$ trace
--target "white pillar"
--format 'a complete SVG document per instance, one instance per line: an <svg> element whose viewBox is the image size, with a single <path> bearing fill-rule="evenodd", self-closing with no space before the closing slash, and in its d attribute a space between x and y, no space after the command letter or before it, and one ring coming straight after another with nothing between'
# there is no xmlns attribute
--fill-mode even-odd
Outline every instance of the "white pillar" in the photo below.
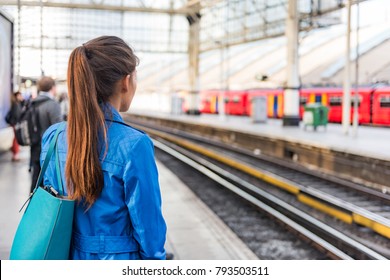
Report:
<svg viewBox="0 0 390 280"><path fill-rule="evenodd" d="M43 40L44 36L43 31L43 0L40 0L40 66L41 76L44 76L45 74L45 72L43 68Z"/></svg>
<svg viewBox="0 0 390 280"><path fill-rule="evenodd" d="M344 134L349 134L350 122L351 99L351 94L350 90L351 86L350 67L350 44L351 22L351 4L352 0L348 0L347 7L347 19L346 50L345 57L344 80L343 91L342 114L342 125Z"/></svg>
<svg viewBox="0 0 390 280"><path fill-rule="evenodd" d="M354 105L354 113L352 130L352 134L355 138L357 136L359 117L358 103L359 101L359 94L358 90L359 84L359 25L360 21L359 6L359 2L357 2L356 7L357 18L356 39L356 48L355 69L355 84Z"/></svg>
<svg viewBox="0 0 390 280"><path fill-rule="evenodd" d="M218 112L220 120L223 121L226 119L225 106L225 101L224 103L225 97L225 89L226 91L224 80L224 47L222 41L219 41L220 47L220 91L218 97Z"/></svg>
<svg viewBox="0 0 390 280"><path fill-rule="evenodd" d="M17 75L17 80L18 90L21 91L21 68L20 70L21 64L21 60L20 56L21 52L21 2L22 1L18 0L17 4L18 6L18 14L17 12L18 20L18 35L17 39L18 45L18 50L17 48L18 56L17 66L18 70Z"/></svg>
<svg viewBox="0 0 390 280"><path fill-rule="evenodd" d="M284 107L283 126L299 126L299 90L300 86L298 62L299 62L298 51L299 17L298 11L297 0L289 0L288 5L288 12L286 20L287 53L287 83L286 88L284 92Z"/></svg>

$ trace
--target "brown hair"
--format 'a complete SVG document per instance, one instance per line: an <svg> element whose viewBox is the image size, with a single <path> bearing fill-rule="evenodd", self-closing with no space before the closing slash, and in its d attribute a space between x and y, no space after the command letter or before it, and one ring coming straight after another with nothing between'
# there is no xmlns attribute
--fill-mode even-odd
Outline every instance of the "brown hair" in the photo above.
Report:
<svg viewBox="0 0 390 280"><path fill-rule="evenodd" d="M18 91L14 92L11 94L11 104L15 104L19 103L18 96L22 94Z"/></svg>
<svg viewBox="0 0 390 280"><path fill-rule="evenodd" d="M52 78L47 76L43 76L37 83L38 91L42 91L47 92L51 90L55 85L55 81Z"/></svg>
<svg viewBox="0 0 390 280"><path fill-rule="evenodd" d="M102 106L108 102L109 98L113 93L119 80L132 73L138 64L138 59L134 54L132 50L122 39L112 36L103 36L92 40L73 50L69 58L68 71L68 91L70 108L68 118L68 149L66 169L66 178L67 186L70 197L79 201L83 199L85 204L89 207L94 203L100 194L104 184L102 171L99 156L101 146L107 149L107 145L105 122Z"/></svg>

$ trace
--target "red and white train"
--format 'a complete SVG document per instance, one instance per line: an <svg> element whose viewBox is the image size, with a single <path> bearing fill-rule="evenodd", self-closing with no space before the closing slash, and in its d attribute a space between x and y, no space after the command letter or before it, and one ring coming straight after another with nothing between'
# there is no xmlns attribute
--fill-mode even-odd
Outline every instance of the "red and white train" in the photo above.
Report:
<svg viewBox="0 0 390 280"><path fill-rule="evenodd" d="M254 96L262 95L267 97L267 116L270 118L283 118L283 89L252 89L254 90L224 91L225 103L225 114L251 116L251 102ZM358 102L359 124L375 125L390 126L390 86L386 87L364 87L358 88ZM304 105L311 103L321 103L329 108L329 114L328 118L329 122L340 123L342 119L342 104L343 88L306 88L300 90L300 116L302 117L304 109ZM201 105L200 109L201 113L218 113L218 98L220 94L220 90L206 90L200 92L200 99ZM353 118L353 103L355 90L351 90L351 122Z"/></svg>

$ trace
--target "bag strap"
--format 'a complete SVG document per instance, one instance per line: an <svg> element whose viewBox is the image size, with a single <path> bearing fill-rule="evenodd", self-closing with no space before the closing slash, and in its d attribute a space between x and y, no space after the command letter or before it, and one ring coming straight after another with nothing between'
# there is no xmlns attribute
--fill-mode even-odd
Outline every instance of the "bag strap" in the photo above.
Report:
<svg viewBox="0 0 390 280"><path fill-rule="evenodd" d="M59 186L58 191L59 189L59 193L62 197L65 193L64 188L62 181L62 179L60 165L58 150L58 146L56 144L55 155L55 162L56 168L55 166L57 179Z"/></svg>
<svg viewBox="0 0 390 280"><path fill-rule="evenodd" d="M55 160L56 162L56 172L58 181L60 188L58 188L62 190L62 192L61 196L64 192L63 184L62 183L60 169L58 156L57 141L59 134L63 129L65 126L66 122L62 122L58 127L54 136L51 141L49 145L49 148L47 153L37 181L37 182L33 191L28 198L24 203L19 211L20 212L22 211L25 205L29 202L43 180L43 176L47 168L54 150L55 148L56 150Z"/></svg>
<svg viewBox="0 0 390 280"><path fill-rule="evenodd" d="M145 132L139 129L133 127L123 122L114 120L106 119L104 120L107 122L116 123L122 125L123 125L138 131L142 133L142 134L146 134Z"/></svg>
<svg viewBox="0 0 390 280"><path fill-rule="evenodd" d="M115 120L105 119L106 122L110 122L119 124L132 128L134 128L129 125L123 122L117 121Z"/></svg>
<svg viewBox="0 0 390 280"><path fill-rule="evenodd" d="M43 164L36 184L33 193L34 193L41 183L42 183L44 174L47 168L55 148L57 150L57 145L57 141L59 134L63 129L65 126L66 122L62 122L58 127L54 136L51 141L49 145L49 148L47 153ZM58 156L58 151L57 151L56 152L56 168L57 178L61 178ZM62 180L59 180L59 186L60 188L63 192L64 194Z"/></svg>

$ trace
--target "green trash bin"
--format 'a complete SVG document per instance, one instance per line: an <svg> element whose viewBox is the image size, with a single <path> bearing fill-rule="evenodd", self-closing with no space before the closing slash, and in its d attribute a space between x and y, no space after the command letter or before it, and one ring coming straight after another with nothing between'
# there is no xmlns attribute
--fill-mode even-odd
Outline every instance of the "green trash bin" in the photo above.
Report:
<svg viewBox="0 0 390 280"><path fill-rule="evenodd" d="M307 104L304 108L303 121L305 130L307 126L313 126L314 130L316 130L318 126L324 126L325 128L328 123L328 113L329 109L325 106L320 103L309 103L311 104Z"/></svg>

